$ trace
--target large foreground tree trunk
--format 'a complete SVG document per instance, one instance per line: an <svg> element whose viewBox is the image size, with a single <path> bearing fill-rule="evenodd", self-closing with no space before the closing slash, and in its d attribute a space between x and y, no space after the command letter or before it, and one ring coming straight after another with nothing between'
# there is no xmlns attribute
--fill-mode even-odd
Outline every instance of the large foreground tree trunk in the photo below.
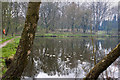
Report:
<svg viewBox="0 0 120 80"><path fill-rule="evenodd" d="M84 80L91 80L89 79L93 80L94 79L95 80L99 77L100 73L101 73L109 67L120 55L120 42L110 53L106 56L97 64L95 66L87 75L85 79L84 77Z"/></svg>
<svg viewBox="0 0 120 80"><path fill-rule="evenodd" d="M31 52L31 48L33 44L33 42L35 35L37 24L39 18L39 14L40 2L31 2L28 4L28 8L26 18L25 24L21 37L18 48L17 49L15 56L14 54L14 59L7 71L4 75L3 74L2 80L13 80L20 79L21 76L23 71L27 64L27 58L28 56Z"/></svg>

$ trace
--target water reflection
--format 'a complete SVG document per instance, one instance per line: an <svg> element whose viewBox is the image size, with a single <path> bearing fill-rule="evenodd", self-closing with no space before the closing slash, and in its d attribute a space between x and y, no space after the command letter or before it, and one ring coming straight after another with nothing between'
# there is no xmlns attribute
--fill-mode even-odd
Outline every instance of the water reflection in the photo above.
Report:
<svg viewBox="0 0 120 80"><path fill-rule="evenodd" d="M90 38L65 38L67 39L59 38L44 38L36 37L34 43L32 54L29 57L29 59L28 64L23 73L23 75L29 77L33 77L42 78L51 77L74 78L81 78L85 77L85 76L90 70L94 65L94 58L92 50L93 50L93 46ZM96 58L96 62L99 62L105 55L107 53L117 45L118 39L116 38L103 38L105 39L100 38L96 38L94 42L95 48ZM102 75L101 76L102 78Z"/></svg>

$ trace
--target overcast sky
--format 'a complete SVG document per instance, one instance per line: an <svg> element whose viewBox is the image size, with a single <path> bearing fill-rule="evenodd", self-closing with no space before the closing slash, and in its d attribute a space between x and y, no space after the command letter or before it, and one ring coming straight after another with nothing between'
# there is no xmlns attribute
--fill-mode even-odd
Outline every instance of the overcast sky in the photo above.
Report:
<svg viewBox="0 0 120 80"><path fill-rule="evenodd" d="M28 1L37 2L41 2L39 1L46 2L54 2L52 1L59 2L94 2L92 1L96 2L98 1L101 2L109 1L107 2L112 2L114 3L112 4L117 6L119 1L120 1L120 0L0 0L2 2L30 2Z"/></svg>
<svg viewBox="0 0 120 80"><path fill-rule="evenodd" d="M54 1L61 2L68 2L66 1L73 2L87 2L96 1L100 1L105 2L103 1L115 2L119 2L120 0L0 0L2 2L9 2L13 1L18 2L26 2L30 1L37 2L43 1L44 2L50 2Z"/></svg>
<svg viewBox="0 0 120 80"><path fill-rule="evenodd" d="M71 2L91 2L95 1L96 3L96 1L103 2L107 1L110 2L119 2L120 0L41 0L42 1L49 2L53 1L62 2L68 2L66 1ZM32 0L35 1L37 0ZM40 1L40 0L39 0L39 1Z"/></svg>

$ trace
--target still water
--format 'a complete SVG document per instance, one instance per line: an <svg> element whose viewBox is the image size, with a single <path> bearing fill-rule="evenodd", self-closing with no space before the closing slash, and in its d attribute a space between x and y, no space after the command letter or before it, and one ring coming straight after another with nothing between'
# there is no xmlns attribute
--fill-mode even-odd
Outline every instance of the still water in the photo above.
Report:
<svg viewBox="0 0 120 80"><path fill-rule="evenodd" d="M23 76L27 77L42 78L84 78L86 74L90 71L90 69L94 67L94 62L98 63L101 59L113 49L118 43L118 38L94 38L92 43L92 39L90 38L69 38L46 38L36 37L34 41L33 50L32 48L32 53L29 57L29 59L28 64L23 73ZM118 61L120 61L120 59L117 59L110 67L99 76L101 78L105 77L104 78L108 77L117 78L120 76L118 75L120 71L119 70ZM94 47L94 51L93 53L93 49Z"/></svg>

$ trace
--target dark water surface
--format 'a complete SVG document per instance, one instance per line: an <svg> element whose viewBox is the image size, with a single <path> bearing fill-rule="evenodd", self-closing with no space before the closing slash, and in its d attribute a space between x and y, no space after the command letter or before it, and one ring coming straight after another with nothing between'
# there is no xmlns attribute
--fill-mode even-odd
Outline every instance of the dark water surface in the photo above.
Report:
<svg viewBox="0 0 120 80"><path fill-rule="evenodd" d="M107 54L118 44L118 38L94 38L94 54L93 52L93 48L92 39L90 38L52 38L46 38L36 37L34 41L34 44L32 53L29 58L28 64L23 73L23 76L27 77L42 78L84 78L87 73L89 72L92 67L94 67L94 62L96 59L96 63L97 63ZM118 78L119 77L118 73L120 72L119 70L118 63L120 59L117 59L110 67L99 76L100 78L103 77L105 78L106 77ZM93 55L95 54L96 56Z"/></svg>

